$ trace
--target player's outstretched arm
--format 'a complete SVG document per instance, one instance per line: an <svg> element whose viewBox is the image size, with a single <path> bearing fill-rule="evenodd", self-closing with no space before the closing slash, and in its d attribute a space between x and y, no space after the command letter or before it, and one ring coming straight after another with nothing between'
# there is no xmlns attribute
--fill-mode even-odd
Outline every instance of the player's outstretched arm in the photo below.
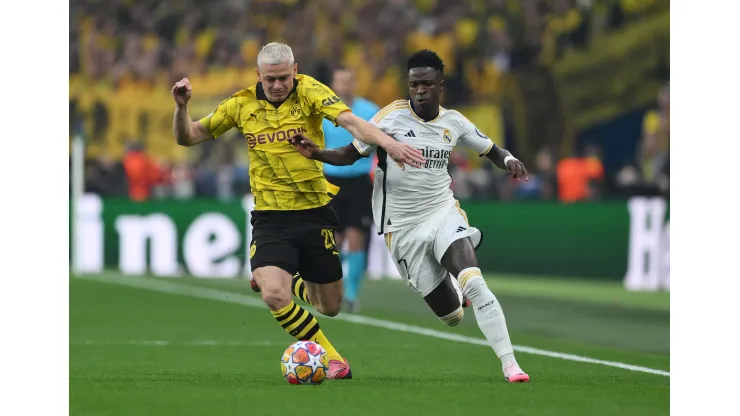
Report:
<svg viewBox="0 0 740 416"><path fill-rule="evenodd" d="M351 165L362 157L362 156L352 144L342 147L334 149L329 149L321 150L308 138L302 134L298 134L288 139L289 143L296 147L299 153L306 158L337 166L342 166Z"/></svg>
<svg viewBox="0 0 740 416"><path fill-rule="evenodd" d="M379 146L385 149L389 156L401 165L405 164L418 168L422 166L426 161L420 150L413 148L407 144L396 141L378 128L348 111L345 111L338 116L336 120L338 124L352 134L352 136L367 144Z"/></svg>
<svg viewBox="0 0 740 416"><path fill-rule="evenodd" d="M490 151L485 156L495 164L499 168L507 171L516 179L523 179L528 180L528 174L522 162L515 158L508 150L500 148L494 144Z"/></svg>
<svg viewBox="0 0 740 416"><path fill-rule="evenodd" d="M198 122L193 122L188 113L187 106L188 102L192 95L192 87L188 79L185 78L173 85L172 92L176 105L173 123L173 128L177 143L183 146L191 146L212 139L213 137L206 127Z"/></svg>

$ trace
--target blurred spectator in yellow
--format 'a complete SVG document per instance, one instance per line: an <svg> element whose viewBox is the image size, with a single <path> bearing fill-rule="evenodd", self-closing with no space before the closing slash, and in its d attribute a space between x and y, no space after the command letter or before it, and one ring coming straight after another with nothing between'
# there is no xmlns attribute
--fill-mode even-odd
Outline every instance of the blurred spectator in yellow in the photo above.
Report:
<svg viewBox="0 0 740 416"><path fill-rule="evenodd" d="M550 64L554 62L564 51L573 46L583 46L585 42L585 38L587 26L582 11L577 8L574 0L551 0L551 11L545 18L543 38L543 47L541 59L545 63Z"/></svg>
<svg viewBox="0 0 740 416"><path fill-rule="evenodd" d="M476 102L498 98L501 90L501 84L504 74L508 72L510 65L512 42L506 23L502 18L495 18L490 21L490 54L474 59L468 60L465 66L465 76L468 86L468 92L473 101Z"/></svg>
<svg viewBox="0 0 740 416"><path fill-rule="evenodd" d="M623 194L645 193L650 194L659 193L668 194L670 187L670 97L669 84L666 84L659 92L657 98L657 107L646 112L643 119L642 138L638 145L634 164L630 163L620 169L616 176L616 184Z"/></svg>
<svg viewBox="0 0 740 416"><path fill-rule="evenodd" d="M508 74L541 61L553 64L566 50L584 44L589 34L598 34L639 21L645 16L668 7L668 0L474 0L459 2L436 0L252 0L246 1L212 0L206 8L196 7L194 1L171 0L71 0L70 5L70 127L70 137L79 125L83 126L88 157L106 156L121 161L126 154L125 139L139 136L149 153L171 161L178 178L192 178L179 194L212 195L229 195L227 181L245 181L244 163L235 161L232 172L223 170L219 186L209 167L202 167L207 157L198 156L190 174L184 151L170 144L171 114L167 114L171 82L188 76L203 99L193 113L206 114L216 103L207 101L257 83L254 61L260 46L272 40L293 43L299 70L323 78L337 65L354 69L360 94L381 105L406 96L403 80L407 53L424 47L437 51L447 64L444 106L476 105L467 114L484 113L483 120L498 119L489 109L520 98L501 94ZM649 180L665 182L669 132L669 113L659 108L645 116L645 135L635 166ZM451 160L451 169L458 163L455 185L468 194L495 193L494 186L480 184L493 180L491 171L473 155L461 154ZM169 189L178 185L161 183L160 188ZM564 164L563 172L579 171ZM247 148L239 145L234 151L239 154Z"/></svg>
<svg viewBox="0 0 740 416"><path fill-rule="evenodd" d="M639 155L640 165L644 179L648 182L653 182L655 181L663 166L668 161L670 142L670 93L669 86L665 85L660 91L658 95L658 107L647 112L644 118L643 127L643 138Z"/></svg>

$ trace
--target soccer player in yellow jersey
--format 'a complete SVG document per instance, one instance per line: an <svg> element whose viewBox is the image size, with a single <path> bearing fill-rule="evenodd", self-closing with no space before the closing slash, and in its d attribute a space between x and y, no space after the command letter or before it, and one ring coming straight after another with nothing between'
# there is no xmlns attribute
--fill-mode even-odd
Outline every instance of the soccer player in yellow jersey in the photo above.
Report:
<svg viewBox="0 0 740 416"><path fill-rule="evenodd" d="M328 379L347 379L353 378L348 363L330 343L311 314L292 300L291 292L323 314L333 317L339 313L342 301L342 268L333 230L338 226L337 214L327 205L339 189L325 180L322 163L302 157L287 140L299 134L309 137L320 147L324 147L322 124L323 117L344 128L363 142L380 146L401 166L419 167L426 161L420 151L396 140L352 113L331 89L311 77L298 73L292 50L287 44L271 43L262 48L257 57L258 83L234 94L220 103L212 113L193 123L187 111L187 104L192 95L192 86L186 78L176 83L172 89L175 102L174 131L178 145L190 146L216 138L232 128L237 128L246 138L249 148L251 190L255 198L255 209L252 214L253 235L250 247L250 259L253 276L264 301L280 325L296 339L316 341L327 351L330 364Z"/></svg>

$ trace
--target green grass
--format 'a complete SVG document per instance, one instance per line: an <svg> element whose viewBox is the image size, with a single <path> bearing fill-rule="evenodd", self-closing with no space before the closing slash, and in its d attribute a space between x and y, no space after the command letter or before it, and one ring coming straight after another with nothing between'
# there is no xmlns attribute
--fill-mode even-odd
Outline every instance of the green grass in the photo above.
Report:
<svg viewBox="0 0 740 416"><path fill-rule="evenodd" d="M530 384L509 384L503 380L499 363L490 348L363 325L317 316L324 330L341 353L349 358L356 379L345 381L328 381L320 386L291 386L280 377L279 356L292 340L263 308L157 292L96 281L70 278L70 413L84 415L280 415L304 413L331 415L389 415L490 413L540 415L660 415L669 413L669 377L518 352L518 360L533 378ZM594 289L592 298L577 289L580 282L551 283L551 292L511 278L491 276L490 283L503 306L514 344L638 365L669 371L669 317L659 296L651 303L615 287ZM397 281L367 282L362 293L363 315L479 338L482 338L471 312L457 328L445 328L413 293ZM244 280L166 279L188 287L208 287L252 296ZM107 278L128 279L108 273ZM578 296L570 297L566 285Z"/></svg>
<svg viewBox="0 0 740 416"><path fill-rule="evenodd" d="M542 298L551 298L581 302L593 304L594 303L612 306L621 306L629 308L649 309L663 311L668 311L670 307L670 298L668 292L630 292L623 290L621 282L594 280L579 280L536 277L498 276L488 279L489 286L498 293L512 294Z"/></svg>

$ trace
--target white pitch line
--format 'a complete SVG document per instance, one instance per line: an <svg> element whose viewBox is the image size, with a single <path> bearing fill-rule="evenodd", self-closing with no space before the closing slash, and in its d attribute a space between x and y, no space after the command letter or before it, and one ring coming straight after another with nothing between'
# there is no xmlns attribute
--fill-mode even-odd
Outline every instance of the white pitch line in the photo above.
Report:
<svg viewBox="0 0 740 416"><path fill-rule="evenodd" d="M239 293L175 283L151 278L128 276L124 277L118 276L94 275L86 276L76 276L81 279L97 281L172 294L212 300L259 308L266 308L263 302L257 298ZM378 327L396 331L421 335L463 343L490 347L486 340L402 323L353 314L341 314L332 318L322 316L322 319L334 319L364 325ZM597 359L588 357L551 351L525 346L514 345L514 350L519 352L561 359L571 361L595 364L628 370L670 377L670 373L666 371L624 363Z"/></svg>

